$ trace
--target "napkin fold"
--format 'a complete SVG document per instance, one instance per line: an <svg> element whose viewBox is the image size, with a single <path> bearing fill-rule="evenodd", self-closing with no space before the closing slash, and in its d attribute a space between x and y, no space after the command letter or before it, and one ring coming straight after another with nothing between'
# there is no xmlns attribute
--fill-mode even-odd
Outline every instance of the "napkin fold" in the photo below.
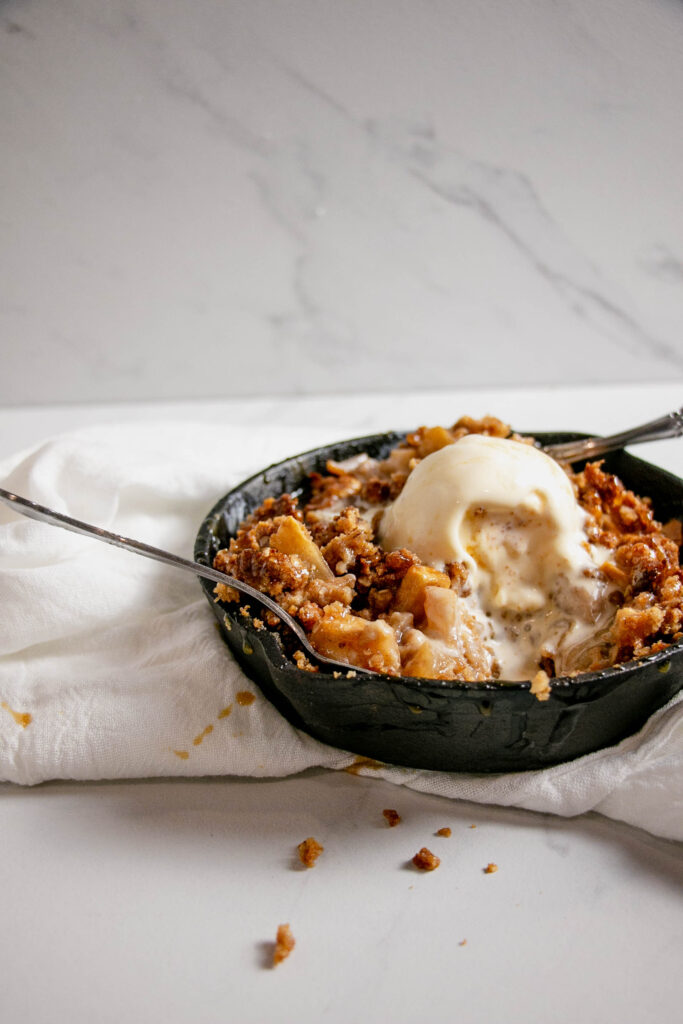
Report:
<svg viewBox="0 0 683 1024"><path fill-rule="evenodd" d="M80 536L31 521L0 504L0 780L30 785L50 779L88 780L164 776L244 775L270 777L290 775L314 766L342 769L355 763L355 755L328 747L290 726L240 670L222 641L198 583L192 576ZM72 516L191 558L197 528L216 499L245 477L279 458L338 438L328 430L223 424L147 424L99 427L56 438L0 463L1 486ZM390 766L354 770L422 791L463 800L512 806L570 816L594 810L668 838L683 839L683 697L679 696L650 718L642 730L619 745L544 771L488 776L422 771Z"/></svg>

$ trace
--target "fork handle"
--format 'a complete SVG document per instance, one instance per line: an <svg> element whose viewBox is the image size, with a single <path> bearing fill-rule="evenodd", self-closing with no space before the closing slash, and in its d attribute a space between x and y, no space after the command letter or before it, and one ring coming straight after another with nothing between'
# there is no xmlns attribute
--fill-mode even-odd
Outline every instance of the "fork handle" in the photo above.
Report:
<svg viewBox="0 0 683 1024"><path fill-rule="evenodd" d="M544 450L558 460L571 462L604 454L608 452L634 444L674 437L683 436L683 407L654 420L623 432L605 437L596 437L547 446Z"/></svg>

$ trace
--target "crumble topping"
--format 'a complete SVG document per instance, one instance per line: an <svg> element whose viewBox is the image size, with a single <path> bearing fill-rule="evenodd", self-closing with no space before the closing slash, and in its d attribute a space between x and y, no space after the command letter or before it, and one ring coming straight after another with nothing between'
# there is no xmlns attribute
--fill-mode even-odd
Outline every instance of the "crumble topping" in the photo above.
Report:
<svg viewBox="0 0 683 1024"><path fill-rule="evenodd" d="M325 473L312 473L305 498L287 494L269 497L241 525L229 548L218 552L213 565L268 594L299 620L317 651L338 661L395 676L476 681L500 678L501 670L489 626L477 609L472 590L472 571L463 560L428 566L407 546L386 551L379 542L381 521L386 508L397 499L414 469L427 457L471 433L533 445L535 440L512 433L508 426L494 417L462 417L451 427L419 427L381 461L362 454L341 462L328 461ZM604 471L602 462L593 462L577 473L563 466L585 520L585 547L600 561L584 571L587 589L560 595L559 637L568 636L578 617L593 625L563 653L560 643L542 645L536 652L535 669L520 678L531 678L531 692L541 701L549 699L551 678L598 670L658 652L683 637L683 574L678 560L683 528L677 519L663 525L655 520L649 499L636 496L615 476ZM528 621L512 619L504 625L512 642L527 643ZM227 584L217 584L216 598L227 603L241 600L239 593ZM604 596L599 615L587 596L592 585ZM279 630L278 618L268 611L258 621ZM301 651L292 654L299 668L314 669ZM472 512L481 516L482 530L488 527L484 508Z"/></svg>
<svg viewBox="0 0 683 1024"><path fill-rule="evenodd" d="M402 820L400 816L396 810L392 809L385 809L382 813L387 822L390 827L396 827Z"/></svg>

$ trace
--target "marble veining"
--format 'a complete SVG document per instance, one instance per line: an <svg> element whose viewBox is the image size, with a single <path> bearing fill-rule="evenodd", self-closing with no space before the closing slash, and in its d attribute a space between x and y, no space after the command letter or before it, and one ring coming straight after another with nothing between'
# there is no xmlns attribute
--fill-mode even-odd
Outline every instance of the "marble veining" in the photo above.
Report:
<svg viewBox="0 0 683 1024"><path fill-rule="evenodd" d="M0 5L0 225L0 323L3 364L0 403L321 393L427 388L599 383L683 378L683 208L681 115L683 8L666 0L593 5L581 0L555 5L536 0L511 5L377 0L369 5L258 2L115 0L102 7L83 0L5 0Z"/></svg>

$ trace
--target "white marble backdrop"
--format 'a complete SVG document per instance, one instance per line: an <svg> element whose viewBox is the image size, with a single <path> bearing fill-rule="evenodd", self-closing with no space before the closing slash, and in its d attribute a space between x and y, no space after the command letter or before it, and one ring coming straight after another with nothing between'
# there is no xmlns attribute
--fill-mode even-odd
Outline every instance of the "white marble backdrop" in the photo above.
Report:
<svg viewBox="0 0 683 1024"><path fill-rule="evenodd" d="M295 0L0 0L0 403L158 398L683 379L683 5L677 0Z"/></svg>

